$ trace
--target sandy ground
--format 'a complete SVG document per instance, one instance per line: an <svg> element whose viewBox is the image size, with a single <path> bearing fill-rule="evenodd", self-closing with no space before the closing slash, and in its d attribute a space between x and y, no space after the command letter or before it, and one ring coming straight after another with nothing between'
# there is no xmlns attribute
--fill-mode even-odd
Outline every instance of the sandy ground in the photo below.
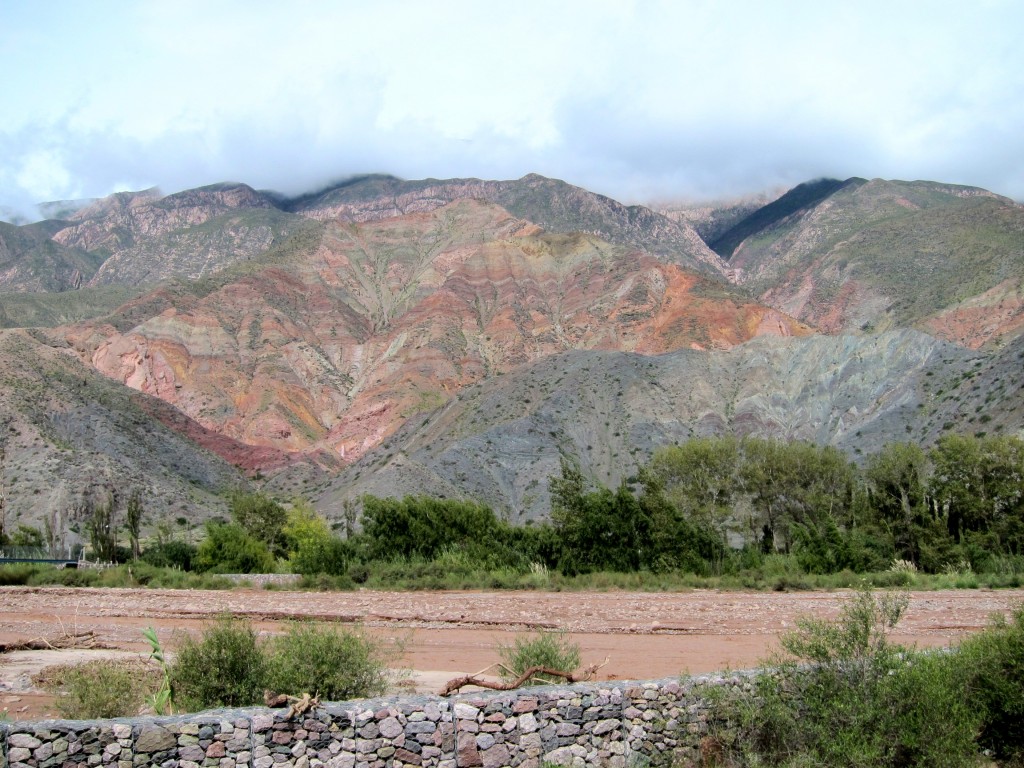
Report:
<svg viewBox="0 0 1024 768"><path fill-rule="evenodd" d="M0 710L6 709L12 719L34 719L56 715L50 698L36 689L31 678L47 665L94 659L113 651L146 656L149 650L140 630L153 625L165 646L173 649L175 632L197 632L214 616L227 613L247 617L265 633L279 632L284 621L300 618L362 624L370 633L404 643L405 654L399 665L408 668L417 691L437 691L448 679L482 670L498 661L498 645L511 642L517 633L549 628L565 629L581 647L584 665L609 659L598 675L601 679L642 679L756 666L774 648L778 635L794 627L799 616L834 617L850 592L757 593L698 591L680 593L402 592L309 593L244 589L224 591L38 588L0 587L0 646L70 632L93 632L108 650L0 652ZM1024 602L1024 590L988 591L913 592L909 610L898 628L896 640L924 647L954 644L962 635L983 628L993 613L1005 613Z"/></svg>

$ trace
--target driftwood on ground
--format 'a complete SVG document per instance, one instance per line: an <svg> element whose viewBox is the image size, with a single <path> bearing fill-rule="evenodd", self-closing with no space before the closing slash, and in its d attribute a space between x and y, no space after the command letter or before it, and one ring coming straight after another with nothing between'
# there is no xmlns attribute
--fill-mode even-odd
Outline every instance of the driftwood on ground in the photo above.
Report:
<svg viewBox="0 0 1024 768"><path fill-rule="evenodd" d="M51 638L36 638L31 640L6 643L0 643L0 653L4 653L16 651L37 650L90 649L107 648L93 631L78 633L67 633Z"/></svg>
<svg viewBox="0 0 1024 768"><path fill-rule="evenodd" d="M286 721L316 708L320 703L318 696L312 696L308 693L304 693L301 697L290 696L285 694L278 694L269 690L264 690L264 699L266 706L272 708L278 708L288 705L288 711L285 716Z"/></svg>
<svg viewBox="0 0 1024 768"><path fill-rule="evenodd" d="M600 664L593 664L575 673L558 670L542 666L534 666L527 669L514 679L509 681L498 682L484 679L479 677L479 673L472 675L467 675L448 681L439 693L442 696L448 696L458 691L463 687L471 685L489 689L503 691L514 690L533 678L540 675L562 678L566 683L572 683L590 680L597 671L608 663L608 657Z"/></svg>

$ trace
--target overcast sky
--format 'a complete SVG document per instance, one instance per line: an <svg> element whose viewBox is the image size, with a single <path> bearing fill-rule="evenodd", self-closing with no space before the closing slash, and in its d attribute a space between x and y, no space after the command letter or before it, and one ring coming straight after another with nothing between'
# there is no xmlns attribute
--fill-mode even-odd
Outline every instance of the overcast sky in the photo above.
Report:
<svg viewBox="0 0 1024 768"><path fill-rule="evenodd" d="M801 2L740 0L653 2L440 0L332 2L177 0L139 2L0 0L0 69L4 76L0 131L0 205L25 210L32 202L102 196L120 190L159 186L165 193L228 179L295 194L359 172L387 172L407 178L466 176L512 179L534 171L629 201L729 196L825 176L931 179L977 185L1024 200L1024 4L1020 0Z"/></svg>

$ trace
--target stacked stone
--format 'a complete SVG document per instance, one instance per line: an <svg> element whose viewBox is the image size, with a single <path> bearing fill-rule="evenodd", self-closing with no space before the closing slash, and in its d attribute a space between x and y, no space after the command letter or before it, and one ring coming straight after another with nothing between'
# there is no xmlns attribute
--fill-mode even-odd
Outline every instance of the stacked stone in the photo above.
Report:
<svg viewBox="0 0 1024 768"><path fill-rule="evenodd" d="M459 768L477 766L485 768L537 768L543 763L563 765L604 765L620 768L625 765L626 746L624 742L621 719L622 705L622 689L609 686L579 685L563 687L547 687L461 699L454 705L457 739L456 761Z"/></svg>
<svg viewBox="0 0 1024 768"><path fill-rule="evenodd" d="M15 722L11 727L6 740L6 762L9 768L54 768L59 765L68 768L83 766L116 766L120 768L132 768L131 756L132 728L126 724L87 725L77 729L72 726L62 727L58 725L20 730Z"/></svg>
<svg viewBox="0 0 1024 768"><path fill-rule="evenodd" d="M254 768L401 768L405 766L423 766L427 768L454 768L453 754L455 738L451 712L447 701L423 697L409 697L398 700L374 700L363 702L366 706L356 709L335 705L322 706L302 721L287 720L280 714L255 715L252 719Z"/></svg>
<svg viewBox="0 0 1024 768"><path fill-rule="evenodd" d="M708 732L707 688L752 688L753 676L741 674L692 679L551 686L466 695L449 699L427 696L408 696L323 705L293 721L284 710L253 709L203 713L172 718L140 718L126 721L21 723L0 724L1 768L375 768L540 768L541 764L622 768L638 757L655 767L683 760L698 762L702 737Z"/></svg>

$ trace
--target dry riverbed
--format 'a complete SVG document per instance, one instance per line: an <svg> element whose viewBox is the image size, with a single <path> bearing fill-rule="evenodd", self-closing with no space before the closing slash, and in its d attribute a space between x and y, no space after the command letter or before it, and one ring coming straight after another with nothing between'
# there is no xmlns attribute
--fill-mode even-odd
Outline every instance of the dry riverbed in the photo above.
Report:
<svg viewBox="0 0 1024 768"><path fill-rule="evenodd" d="M406 650L400 665L411 670L409 685L421 691L436 691L450 678L482 670L498 660L497 645L510 642L517 633L550 628L565 629L581 647L584 665L609 659L598 675L604 679L640 679L754 666L771 651L779 634L793 628L799 616L835 617L849 592L744 593L695 590L681 593L409 592L295 592L243 589L220 591L1 587L0 592L0 647L64 634L91 632L102 649L0 652L0 710L6 709L12 719L33 719L56 715L51 698L34 687L32 677L48 665L81 661L114 653L149 654L140 630L153 625L165 646L174 649L174 632L199 632L207 621L225 612L249 618L265 633L277 632L288 619L312 619L362 625L375 636L403 641ZM963 634L983 629L992 613L1005 613L1024 602L1024 590L912 592L910 608L897 630L898 641L923 646L953 645Z"/></svg>

